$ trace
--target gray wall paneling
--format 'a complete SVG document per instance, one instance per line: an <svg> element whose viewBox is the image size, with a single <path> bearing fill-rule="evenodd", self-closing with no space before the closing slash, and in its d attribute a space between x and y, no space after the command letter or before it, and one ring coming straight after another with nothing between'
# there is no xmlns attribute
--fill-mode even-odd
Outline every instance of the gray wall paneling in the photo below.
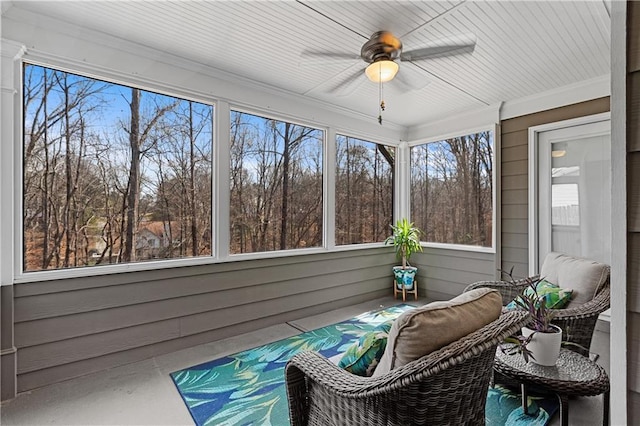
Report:
<svg viewBox="0 0 640 426"><path fill-rule="evenodd" d="M15 338L18 351L17 378L19 392L107 368L227 337L390 294L391 290L390 270L395 260L391 248L349 251L237 262L86 278L15 285Z"/></svg>
<svg viewBox="0 0 640 426"><path fill-rule="evenodd" d="M391 248L370 249L236 262L97 277L21 284L15 286L15 337L19 355L17 367L19 392L119 365L240 334L267 326L292 320L392 294L391 268L396 262ZM494 254L427 248L412 259L419 268L420 301L449 299L461 293L468 283L493 277Z"/></svg>
<svg viewBox="0 0 640 426"><path fill-rule="evenodd" d="M628 248L627 259L627 343L628 355L627 364L628 402L627 412L629 424L640 424L640 3L635 1L629 1L627 11L628 28L627 63L627 166L627 212L628 216L627 243Z"/></svg>
<svg viewBox="0 0 640 426"><path fill-rule="evenodd" d="M494 254L477 252L426 247L422 253L412 255L412 264L418 267L419 294L429 301L438 300L448 300L462 293L466 286L476 281L494 279L495 275L494 266Z"/></svg>
<svg viewBox="0 0 640 426"><path fill-rule="evenodd" d="M14 313L13 308L14 286L0 286L0 351L0 377L1 381L0 390L0 397L3 401L14 397L17 387L16 375L17 353L14 344L14 340L13 317Z"/></svg>

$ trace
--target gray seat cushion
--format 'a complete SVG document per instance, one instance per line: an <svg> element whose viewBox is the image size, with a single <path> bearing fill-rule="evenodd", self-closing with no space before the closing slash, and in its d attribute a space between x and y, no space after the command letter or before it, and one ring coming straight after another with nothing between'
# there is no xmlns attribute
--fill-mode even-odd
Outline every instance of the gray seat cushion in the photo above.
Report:
<svg viewBox="0 0 640 426"><path fill-rule="evenodd" d="M610 268L608 265L591 260L567 255L555 252L550 252L545 258L541 268L540 277L563 288L573 290L572 298L565 308L571 308L585 303L593 299L602 286L609 281Z"/></svg>

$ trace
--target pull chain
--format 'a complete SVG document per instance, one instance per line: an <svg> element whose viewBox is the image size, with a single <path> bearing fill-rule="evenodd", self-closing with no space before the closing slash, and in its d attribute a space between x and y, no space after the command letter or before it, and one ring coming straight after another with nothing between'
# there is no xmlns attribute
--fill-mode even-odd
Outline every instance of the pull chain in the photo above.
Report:
<svg viewBox="0 0 640 426"><path fill-rule="evenodd" d="M383 83L381 78L380 77L379 88L379 102L380 100L379 109L378 123L382 126L382 113L385 109L385 105L383 91ZM381 70L380 73L381 75Z"/></svg>

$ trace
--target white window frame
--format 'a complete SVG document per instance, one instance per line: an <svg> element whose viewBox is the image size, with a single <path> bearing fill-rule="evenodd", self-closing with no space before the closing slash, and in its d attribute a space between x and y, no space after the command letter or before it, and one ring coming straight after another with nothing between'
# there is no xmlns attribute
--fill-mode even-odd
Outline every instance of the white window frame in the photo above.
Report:
<svg viewBox="0 0 640 426"><path fill-rule="evenodd" d="M23 203L23 154L24 120L22 104L23 100L23 68L27 64L45 67L107 82L201 103L212 106L214 133L212 139L212 151L214 156L217 154L218 101L203 93L185 91L172 86L148 82L102 70L82 64L66 62L40 54L41 55L26 55L20 61L16 61L15 78L16 92L14 107L15 124L13 149L14 181L10 191L14 193L13 212L13 266L13 283L34 282L105 275L127 272L153 270L157 269L199 265L214 263L218 257L215 250L217 241L215 229L216 219L215 209L216 191L215 187L218 161L214 158L212 162L212 198L214 217L212 217L212 255L188 258L152 260L99 266L37 271L23 271L22 265L24 256L23 249L24 244Z"/></svg>
<svg viewBox="0 0 640 426"><path fill-rule="evenodd" d="M369 138L360 136L355 136L349 132L336 132L333 139L333 145L334 149L332 155L333 162L332 169L332 185L333 207L331 217L333 222L332 239L334 247L342 249L354 248L369 248L380 247L380 245L385 245L383 241L379 242L361 243L345 244L337 245L335 242L335 206L336 184L335 179L337 147L337 136L341 136L356 139L364 142L394 147L396 150L396 166L398 162L397 154L399 149L397 145L381 142L373 141ZM393 212L392 219L396 217L395 208L397 207L392 205ZM398 179L397 173L397 169L393 169L396 176L396 184ZM392 188L392 190L395 194L397 199L398 192L397 194L396 188ZM389 228L389 234L391 234L391 230Z"/></svg>
<svg viewBox="0 0 640 426"><path fill-rule="evenodd" d="M7 241L2 249L3 253L13 252L11 256L3 256L1 262L3 285L89 277L131 272L138 272L179 267L205 265L257 259L280 258L321 253L361 250L383 247L383 243L374 243L335 246L335 177L329 171L335 170L335 135L339 134L384 144L398 148L402 143L389 137L376 137L372 127L372 133L351 130L347 128L300 118L280 111L275 111L266 106L258 107L215 97L203 89L186 89L180 86L143 78L137 74L121 72L71 59L62 58L39 51L34 53L22 49L13 62L13 81L7 85L14 94L12 110L3 109L3 122L13 122L14 126L7 140L13 140L13 144L5 144L1 150L3 157L12 159L11 172L14 179L2 179L2 195L10 194L11 202L6 203L3 210L3 218L13 218L1 224L3 236L7 236ZM100 266L24 272L22 268L23 256L22 188L23 184L23 129L22 102L23 86L22 73L24 62L103 81L167 95L210 105L214 108L213 120L212 207L212 254L208 256L176 259L164 259ZM229 178L230 109L313 128L324 131L323 169L323 243L321 247L229 255L229 203L230 197ZM396 183L395 193L397 198L403 198ZM397 202L394 208L394 218L398 216Z"/></svg>
<svg viewBox="0 0 640 426"><path fill-rule="evenodd" d="M489 247L482 247L469 245L420 241L423 247L460 251L496 254L498 245L499 228L498 221L500 220L498 212L498 208L500 173L500 157L499 153L501 148L500 141L500 128L498 124L488 124L447 133L421 140L413 141L407 144L406 151L403 157L408 165L404 179L400 179L400 193L405 193L407 198L401 205L401 213L402 217L407 217L410 221L410 175L411 171L410 156L410 148L416 146L437 142L452 138L488 131L493 132L493 159L492 182L493 193L492 194L492 245Z"/></svg>
<svg viewBox="0 0 640 426"><path fill-rule="evenodd" d="M226 231L228 234L226 241L226 250L228 259L243 259L241 260L271 258L316 253L326 252L328 247L327 240L328 236L325 227L327 221L328 203L326 199L328 167L327 163L328 149L328 136L329 131L328 127L318 125L296 118L287 118L285 114L280 114L266 113L257 109L235 105L230 105L229 112L227 116L228 123L227 127L230 129L230 111L249 114L263 118L283 122L315 129L323 132L322 148L323 178L323 218L322 222L323 230L322 234L323 242L320 246L316 247L303 248L247 253L241 253L233 254L229 253L230 237L229 223L230 213L230 205L229 173L230 159L227 157L226 170L221 170L221 175L227 176L224 184L229 192L229 196L219 202L226 203L223 205L219 205L218 210L219 214L226 216ZM229 146L227 145L225 150L229 153ZM230 135L226 140L230 143Z"/></svg>

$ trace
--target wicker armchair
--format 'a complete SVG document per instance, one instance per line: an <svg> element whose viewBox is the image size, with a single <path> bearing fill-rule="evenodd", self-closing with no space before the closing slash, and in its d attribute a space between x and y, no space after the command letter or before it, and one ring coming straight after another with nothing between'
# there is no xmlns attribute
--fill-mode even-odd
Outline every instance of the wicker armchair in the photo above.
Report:
<svg viewBox="0 0 640 426"><path fill-rule="evenodd" d="M586 349L571 345L566 347L588 357L591 343L598 315L610 307L610 282L608 274L606 279L592 299L580 305L571 305L567 308L554 310L554 317L552 322L563 329L563 341L575 343ZM512 282L502 281L482 281L471 284L464 291L485 287L500 291L505 306L519 295L527 285L526 278ZM537 275L531 278L538 278Z"/></svg>
<svg viewBox="0 0 640 426"><path fill-rule="evenodd" d="M359 377L341 369L316 352L305 352L295 355L286 366L286 381L291 425L418 425L422 424L443 425L476 425L485 423L485 406L497 345L520 329L529 317L523 312L508 312L486 326L430 354L379 377Z"/></svg>

